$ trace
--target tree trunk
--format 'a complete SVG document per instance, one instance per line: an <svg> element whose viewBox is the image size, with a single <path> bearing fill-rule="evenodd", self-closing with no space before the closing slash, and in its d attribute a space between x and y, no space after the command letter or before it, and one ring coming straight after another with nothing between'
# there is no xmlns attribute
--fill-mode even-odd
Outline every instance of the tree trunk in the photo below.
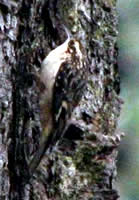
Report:
<svg viewBox="0 0 139 200"><path fill-rule="evenodd" d="M117 148L120 142L120 134L116 132L117 120L119 116L122 102L118 96L119 92L119 78L117 62L117 49L116 45L117 35L117 23L116 0L42 0L0 0L0 110L1 108L0 117L1 121L0 126L0 163L1 168L0 173L0 199L47 200L45 199L62 200L68 199L77 200L91 200L104 199L115 200L119 198L118 192L115 188L116 168ZM74 111L72 117L74 124L71 124L59 144L58 151L53 151L50 155L45 154L35 173L27 183L26 179L28 172L28 164L39 146L41 131L38 90L34 71L39 70L42 61L49 52L61 44L66 40L66 34L63 25L71 32L72 36L80 41L86 53L86 58L88 74L87 87L80 103Z"/></svg>

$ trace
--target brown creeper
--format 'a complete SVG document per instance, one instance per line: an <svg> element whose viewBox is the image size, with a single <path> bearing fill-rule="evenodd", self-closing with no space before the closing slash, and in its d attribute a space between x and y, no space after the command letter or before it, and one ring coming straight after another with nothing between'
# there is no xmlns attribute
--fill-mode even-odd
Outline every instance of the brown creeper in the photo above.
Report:
<svg viewBox="0 0 139 200"><path fill-rule="evenodd" d="M81 45L79 41L75 39L68 38L63 44L59 46L55 49L51 51L42 63L41 71L40 76L40 80L44 86L43 91L40 92L40 109L42 128L42 136L41 136L39 148L31 162L29 168L30 173L33 173L39 164L42 157L47 149L54 146L63 135L65 131L65 128L71 116L73 110L78 104L83 92L86 78L85 75L86 74L84 57Z"/></svg>

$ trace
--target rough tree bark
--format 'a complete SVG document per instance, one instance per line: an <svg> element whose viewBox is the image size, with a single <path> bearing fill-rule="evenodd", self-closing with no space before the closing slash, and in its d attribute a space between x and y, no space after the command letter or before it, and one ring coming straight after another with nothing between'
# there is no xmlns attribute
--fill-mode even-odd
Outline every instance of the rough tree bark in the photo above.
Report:
<svg viewBox="0 0 139 200"><path fill-rule="evenodd" d="M34 199L79 200L91 200L104 199L115 200L120 196L114 186L116 175L116 167L117 147L119 144L119 136L116 130L117 120L119 116L121 104L122 102L118 96L119 92L119 77L117 63L117 49L116 45L117 33L117 23L116 0L17 0L0 0L0 121L0 199L23 199L28 200ZM43 58L54 48L61 44L66 39L66 35L62 25L63 24L68 28L74 37L80 40L87 54L86 60L88 64L88 70L89 74L88 79L87 89L80 103L73 113L73 118L76 123L70 126L63 139L60 143L58 151L54 152L50 155L45 155L34 175L27 184L24 179L28 169L28 161L38 148L39 141L41 130L38 100L39 96L38 94L36 80L33 75L34 69L39 70Z"/></svg>

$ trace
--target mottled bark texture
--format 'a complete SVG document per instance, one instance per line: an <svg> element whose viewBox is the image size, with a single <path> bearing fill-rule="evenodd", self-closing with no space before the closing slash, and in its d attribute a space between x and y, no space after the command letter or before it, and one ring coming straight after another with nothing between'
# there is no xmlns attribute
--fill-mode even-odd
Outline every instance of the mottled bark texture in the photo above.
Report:
<svg viewBox="0 0 139 200"><path fill-rule="evenodd" d="M116 131L117 121L120 112L121 102L118 96L119 92L119 79L117 63L117 49L116 45L117 33L117 23L116 0L28 0L0 0L0 121L0 199L47 200L47 199L60 200L106 200L114 200L118 199L118 192L114 187L114 183L116 176L116 167L117 147L119 144L119 136ZM87 88L81 101L73 113L74 124L70 126L63 139L59 144L59 148L49 155L45 155L38 168L33 176L27 184L26 179L28 172L28 163L38 147L41 130L39 109L38 102L39 97L37 87L34 71L39 70L42 60L51 50L59 45L67 38L63 27L63 23L74 37L81 41L83 47L87 55L86 60L88 64L88 81Z"/></svg>

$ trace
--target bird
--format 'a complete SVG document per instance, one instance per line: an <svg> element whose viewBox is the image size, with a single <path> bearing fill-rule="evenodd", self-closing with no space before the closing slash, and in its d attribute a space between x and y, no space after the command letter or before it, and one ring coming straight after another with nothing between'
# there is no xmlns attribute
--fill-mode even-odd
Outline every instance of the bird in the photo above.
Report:
<svg viewBox="0 0 139 200"><path fill-rule="evenodd" d="M40 83L41 83L39 100L40 110L40 117L42 129L42 133L40 137L39 147L29 164L29 170L30 174L33 174L35 170L38 166L42 158L46 151L51 152L55 145L58 145L59 141L63 138L68 126L68 122L69 122L74 109L78 105L83 94L85 90L86 82L86 68L85 55L83 51L83 47L80 41L75 38L68 35L68 37L65 42L51 51L49 53L44 59L41 64L40 77ZM67 28L66 31L67 34Z"/></svg>

